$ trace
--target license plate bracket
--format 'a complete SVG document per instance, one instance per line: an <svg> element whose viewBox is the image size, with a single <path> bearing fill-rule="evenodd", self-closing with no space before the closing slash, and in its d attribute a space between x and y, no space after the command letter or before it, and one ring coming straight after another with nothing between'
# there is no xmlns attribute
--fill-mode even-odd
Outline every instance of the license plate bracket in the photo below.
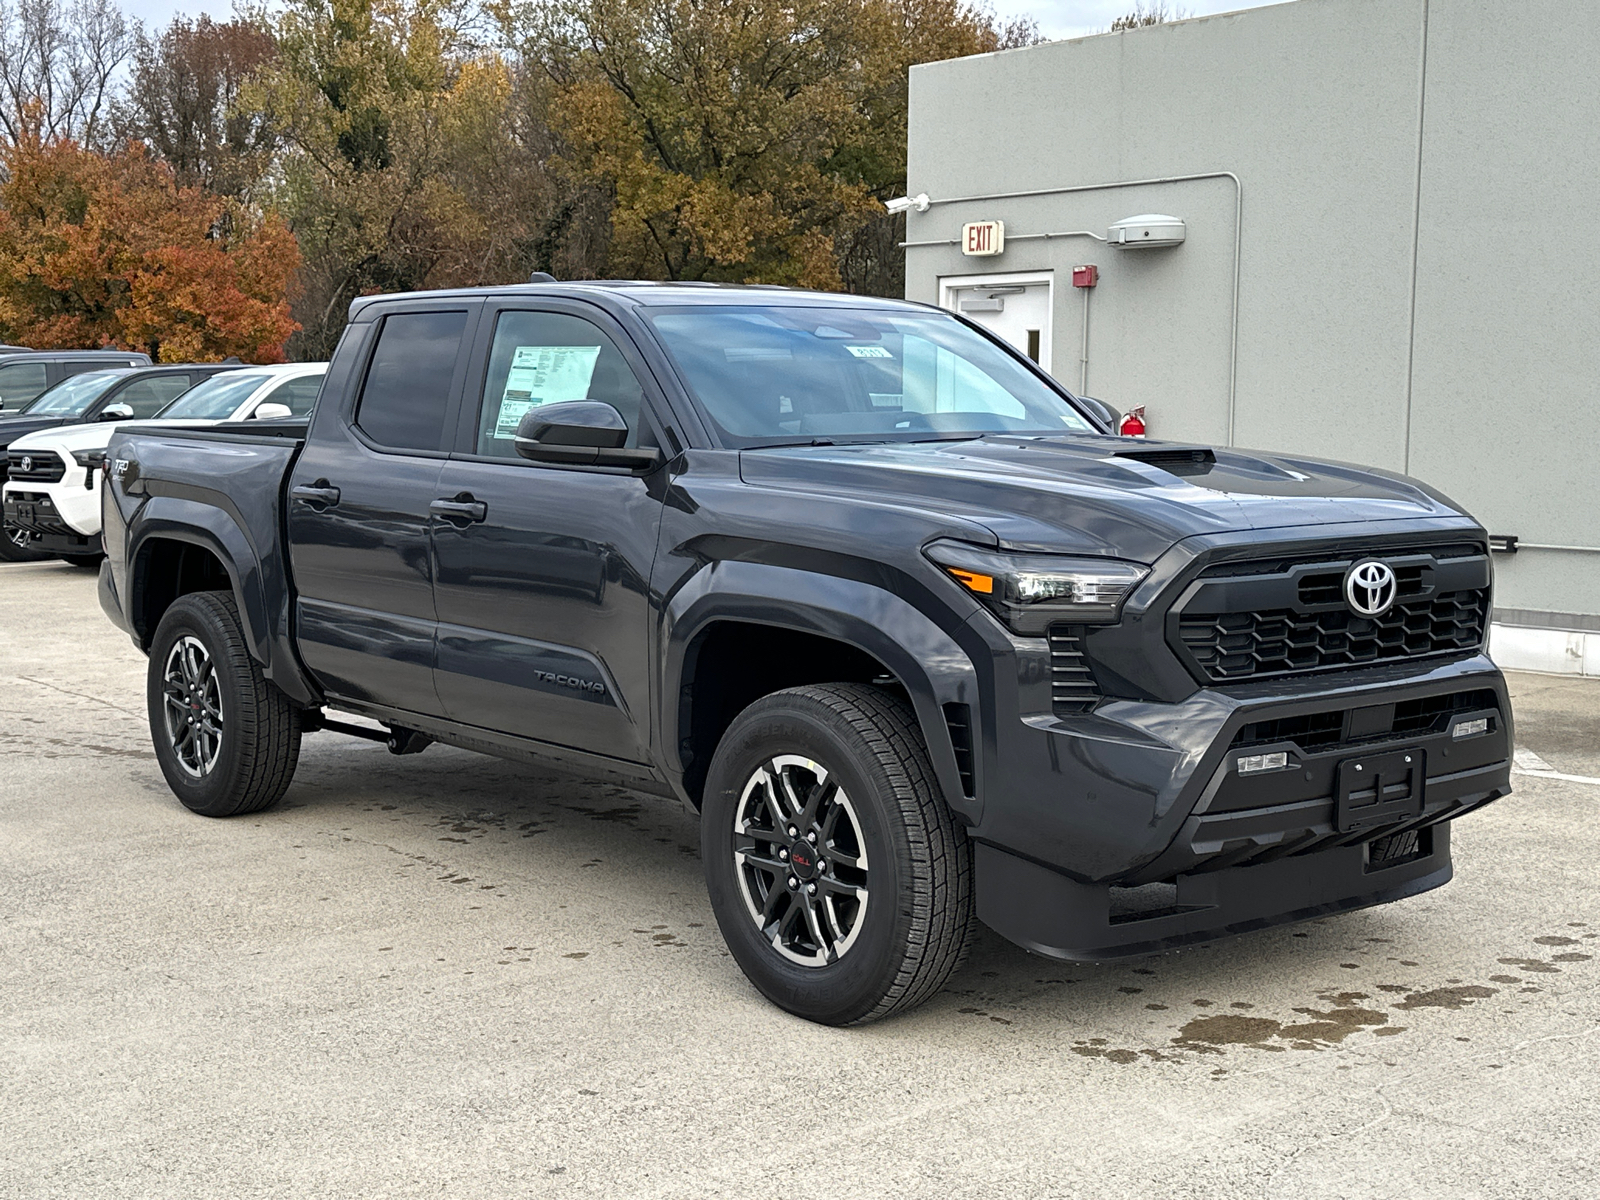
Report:
<svg viewBox="0 0 1600 1200"><path fill-rule="evenodd" d="M1421 816L1424 807L1426 779L1426 753L1420 749L1402 749L1382 754L1344 760L1337 765L1334 828L1341 833L1355 832Z"/></svg>

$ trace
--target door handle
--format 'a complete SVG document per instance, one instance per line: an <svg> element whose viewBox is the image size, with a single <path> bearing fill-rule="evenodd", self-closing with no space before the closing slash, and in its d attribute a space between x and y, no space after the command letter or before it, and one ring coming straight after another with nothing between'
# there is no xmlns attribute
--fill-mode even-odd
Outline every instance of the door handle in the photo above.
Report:
<svg viewBox="0 0 1600 1200"><path fill-rule="evenodd" d="M478 522L486 521L488 505L484 502L475 500L470 493L462 493L455 497L436 499L430 503L430 512L453 521Z"/></svg>
<svg viewBox="0 0 1600 1200"><path fill-rule="evenodd" d="M297 485L291 488L290 494L292 499L300 501L312 506L332 507L338 504L340 499L340 489L329 485L327 480L320 479L311 485Z"/></svg>

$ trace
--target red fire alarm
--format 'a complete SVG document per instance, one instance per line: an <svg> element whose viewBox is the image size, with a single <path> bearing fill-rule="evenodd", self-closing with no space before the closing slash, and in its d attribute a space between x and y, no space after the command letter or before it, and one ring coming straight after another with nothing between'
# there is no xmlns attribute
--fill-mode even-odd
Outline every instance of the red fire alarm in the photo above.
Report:
<svg viewBox="0 0 1600 1200"><path fill-rule="evenodd" d="M1072 273L1072 285L1077 288L1093 288L1098 283L1098 267L1092 264L1075 266Z"/></svg>

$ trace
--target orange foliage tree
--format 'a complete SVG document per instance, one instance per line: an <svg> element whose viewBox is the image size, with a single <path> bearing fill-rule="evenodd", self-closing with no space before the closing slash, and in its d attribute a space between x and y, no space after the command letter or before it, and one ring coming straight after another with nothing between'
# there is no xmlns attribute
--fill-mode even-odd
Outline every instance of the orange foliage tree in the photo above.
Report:
<svg viewBox="0 0 1600 1200"><path fill-rule="evenodd" d="M171 168L153 158L136 142L110 154L99 154L72 143L28 135L0 150L0 340L42 348L118 348L143 350L159 361L215 361L232 354L253 362L282 362L285 340L299 327L290 316L288 293L300 259L294 236L276 216L256 214L236 201L192 187L178 187Z"/></svg>

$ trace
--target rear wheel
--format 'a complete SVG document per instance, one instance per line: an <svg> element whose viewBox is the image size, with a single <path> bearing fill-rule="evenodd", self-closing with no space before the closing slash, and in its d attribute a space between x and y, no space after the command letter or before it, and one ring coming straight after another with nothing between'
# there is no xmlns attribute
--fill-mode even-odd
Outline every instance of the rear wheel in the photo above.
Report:
<svg viewBox="0 0 1600 1200"><path fill-rule="evenodd" d="M938 992L963 960L973 922L971 850L964 833L939 794L917 723L908 706L881 690L862 685L840 684L791 689L765 697L739 715L725 734L711 763L702 813L702 847L712 906L730 951L753 984L774 1003L800 1017L830 1025L857 1024L909 1009Z"/></svg>
<svg viewBox="0 0 1600 1200"><path fill-rule="evenodd" d="M151 647L147 680L149 722L158 762L170 787L184 805L203 816L230 816L258 811L275 803L288 788L299 756L301 729L295 707L265 677L247 649L235 601L227 593L199 592L180 596L163 615Z"/></svg>
<svg viewBox="0 0 1600 1200"><path fill-rule="evenodd" d="M31 545L27 533L19 527L6 525L0 535L0 561L15 562L40 561L51 559L53 555L34 549Z"/></svg>

